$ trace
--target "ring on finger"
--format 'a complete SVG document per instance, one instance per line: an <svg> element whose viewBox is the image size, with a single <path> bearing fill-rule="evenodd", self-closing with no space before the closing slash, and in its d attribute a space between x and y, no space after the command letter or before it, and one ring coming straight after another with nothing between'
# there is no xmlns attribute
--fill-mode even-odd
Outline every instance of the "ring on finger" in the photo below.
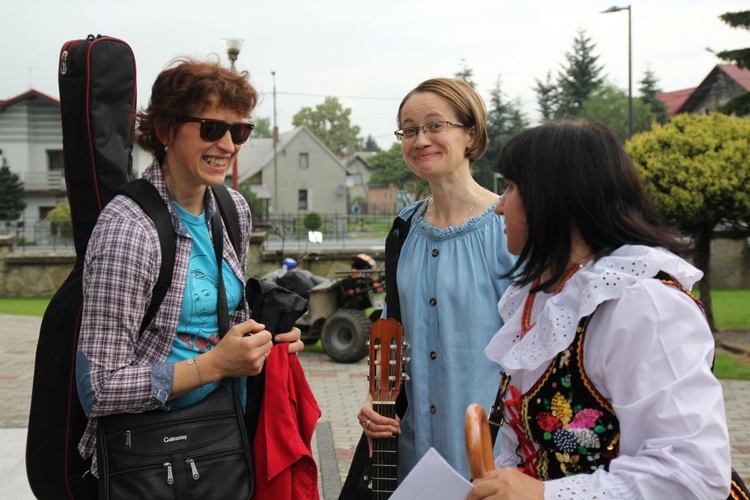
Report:
<svg viewBox="0 0 750 500"><path fill-rule="evenodd" d="M369 425L371 424L371 420L368 419L367 421L362 424L363 429L368 429Z"/></svg>

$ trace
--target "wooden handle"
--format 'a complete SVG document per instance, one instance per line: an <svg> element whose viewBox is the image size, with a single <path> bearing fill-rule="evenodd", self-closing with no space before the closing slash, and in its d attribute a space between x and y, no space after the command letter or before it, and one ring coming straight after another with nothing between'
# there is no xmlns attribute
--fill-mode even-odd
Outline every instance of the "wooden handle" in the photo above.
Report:
<svg viewBox="0 0 750 500"><path fill-rule="evenodd" d="M494 459L489 426L484 409L479 404L472 404L467 408L465 420L465 436L467 456L471 477L475 479L484 477L485 473L494 469Z"/></svg>

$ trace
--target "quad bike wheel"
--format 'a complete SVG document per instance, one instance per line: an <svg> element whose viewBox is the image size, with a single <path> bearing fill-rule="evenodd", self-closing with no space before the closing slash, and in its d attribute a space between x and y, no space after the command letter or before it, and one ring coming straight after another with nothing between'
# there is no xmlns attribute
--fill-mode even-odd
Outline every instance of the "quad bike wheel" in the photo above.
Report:
<svg viewBox="0 0 750 500"><path fill-rule="evenodd" d="M370 336L371 321L362 310L343 309L336 312L326 319L322 329L321 336L324 350L334 361L342 363L351 363L359 361L367 355L368 351L367 343Z"/></svg>

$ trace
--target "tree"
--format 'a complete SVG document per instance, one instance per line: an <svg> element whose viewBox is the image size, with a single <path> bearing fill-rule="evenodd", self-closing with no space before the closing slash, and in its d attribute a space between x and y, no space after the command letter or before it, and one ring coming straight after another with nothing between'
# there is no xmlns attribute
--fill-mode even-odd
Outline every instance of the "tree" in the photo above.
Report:
<svg viewBox="0 0 750 500"><path fill-rule="evenodd" d="M376 153L381 151L381 149L376 141L372 135L368 135L365 141L364 150L367 152L372 152Z"/></svg>
<svg viewBox="0 0 750 500"><path fill-rule="evenodd" d="M466 61L462 57L461 62L461 70L454 74L455 78L462 80L470 85L471 87L476 89L476 83L473 79L474 72L472 68L468 67Z"/></svg>
<svg viewBox="0 0 750 500"><path fill-rule="evenodd" d="M252 119L255 126L252 136L256 138L272 138L273 134L271 129L270 118L266 117L257 117Z"/></svg>
<svg viewBox="0 0 750 500"><path fill-rule="evenodd" d="M0 156L0 160L2 160L2 166L0 166L0 219L5 220L15 220L20 217L27 205L24 199L24 185L17 174L11 172L10 167L4 157Z"/></svg>
<svg viewBox="0 0 750 500"><path fill-rule="evenodd" d="M580 115L584 101L598 90L602 83L603 78L600 74L603 68L597 64L599 57L593 54L596 45L591 42L591 37L586 37L585 30L580 29L573 41L573 51L565 54L567 64L559 74L559 83L560 95L559 104L556 114L556 118L574 117Z"/></svg>
<svg viewBox="0 0 750 500"><path fill-rule="evenodd" d="M647 69L642 80L639 83L640 100L649 106L657 122L664 125L669 117L666 104L654 96L663 91L659 88L657 78L653 71Z"/></svg>
<svg viewBox="0 0 750 500"><path fill-rule="evenodd" d="M625 142L629 137L628 124L628 96L626 92L610 84L604 84L591 96L584 101L582 108L583 115L600 121L608 126ZM646 103L639 99L633 99L633 133L637 133L650 130L656 118L651 108Z"/></svg>
<svg viewBox="0 0 750 500"><path fill-rule="evenodd" d="M734 114L738 116L745 116L750 115L750 93L746 93L733 99L717 109L721 112L727 114ZM748 48L721 51L716 54L720 59L734 63L739 67L746 69L750 68L750 47ZM726 13L719 16L722 21L734 28L738 28L750 30L750 11L739 11L741 12Z"/></svg>
<svg viewBox="0 0 750 500"><path fill-rule="evenodd" d="M560 102L560 90L556 83L552 79L551 72L548 71L545 83L535 78L536 85L534 88L537 98L539 109L543 122L551 121L555 118Z"/></svg>
<svg viewBox="0 0 750 500"><path fill-rule="evenodd" d="M404 160L400 143L394 143L389 150L378 153L368 159L368 165L374 171L370 179L370 184L382 184L390 186L394 186L416 195L417 199L421 199L429 193L429 186L427 182L416 176L408 166Z"/></svg>
<svg viewBox="0 0 750 500"><path fill-rule="evenodd" d="M240 193L248 203L253 218L263 218L266 211L266 203L256 195L251 189L249 181L240 185Z"/></svg>
<svg viewBox="0 0 750 500"><path fill-rule="evenodd" d="M344 109L336 97L326 97L323 103L318 105L313 109L309 107L304 107L293 116L293 126L307 126L315 136L323 142L331 151L340 156L363 150L363 141L360 135L360 127L350 123L351 108Z"/></svg>
<svg viewBox="0 0 750 500"><path fill-rule="evenodd" d="M709 325L715 331L711 300L710 275L711 238L718 224L731 225L747 234L750 217L750 154L750 120L713 113L709 115L680 114L664 125L655 125L652 131L634 136L626 146L656 205L666 219L674 222L688 235L692 236L695 246L694 264L705 273L699 284L701 299L708 309Z"/></svg>
<svg viewBox="0 0 750 500"><path fill-rule="evenodd" d="M60 202L51 210L48 213L45 220L50 221L53 227L58 231L61 236L72 236L72 219L70 207L67 202Z"/></svg>
<svg viewBox="0 0 750 500"><path fill-rule="evenodd" d="M528 121L522 110L519 99L510 101L502 89L502 81L499 75L494 87L491 91L487 113L487 128L489 139L488 149L484 156L473 165L473 174L478 183L490 190L495 189L495 166L501 149L512 135L528 126Z"/></svg>

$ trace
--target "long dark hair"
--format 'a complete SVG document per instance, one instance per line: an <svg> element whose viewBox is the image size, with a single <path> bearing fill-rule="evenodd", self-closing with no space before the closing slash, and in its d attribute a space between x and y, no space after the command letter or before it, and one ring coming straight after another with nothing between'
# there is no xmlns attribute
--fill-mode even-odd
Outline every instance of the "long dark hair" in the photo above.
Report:
<svg viewBox="0 0 750 500"><path fill-rule="evenodd" d="M685 248L676 231L664 225L619 138L608 127L596 121L587 120L551 122L525 130L513 136L500 152L499 173L517 185L527 217L527 240L516 265L506 276L514 276L519 284L524 285L532 282L549 269L552 277L537 286L538 290L558 281L565 272L571 257L572 233L576 229L598 259L625 244L637 244L668 249L677 253Z"/></svg>

